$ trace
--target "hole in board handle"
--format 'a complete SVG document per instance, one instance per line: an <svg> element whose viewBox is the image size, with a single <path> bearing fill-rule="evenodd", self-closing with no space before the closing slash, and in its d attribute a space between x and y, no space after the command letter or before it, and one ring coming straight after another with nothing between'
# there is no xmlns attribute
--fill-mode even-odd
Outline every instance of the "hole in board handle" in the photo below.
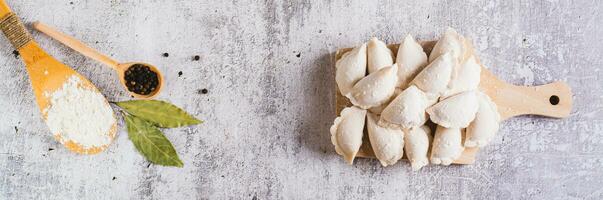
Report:
<svg viewBox="0 0 603 200"><path fill-rule="evenodd" d="M558 105L560 101L559 97L557 95L553 95L549 98L549 102L553 105Z"/></svg>

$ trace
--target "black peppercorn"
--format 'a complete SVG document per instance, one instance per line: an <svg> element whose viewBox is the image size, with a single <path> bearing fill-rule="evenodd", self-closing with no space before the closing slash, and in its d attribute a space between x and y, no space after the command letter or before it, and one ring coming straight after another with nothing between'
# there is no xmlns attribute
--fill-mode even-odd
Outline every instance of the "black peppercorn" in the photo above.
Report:
<svg viewBox="0 0 603 200"><path fill-rule="evenodd" d="M169 57L169 53L165 52L167 53L163 53L164 58L165 57Z"/></svg>
<svg viewBox="0 0 603 200"><path fill-rule="evenodd" d="M135 64L131 66L124 72L125 84L129 91L138 94L143 95L147 95L153 93L158 86L159 81L156 72L152 71L150 67L140 64Z"/></svg>
<svg viewBox="0 0 603 200"><path fill-rule="evenodd" d="M194 61L199 61L200 60L200 56L199 55L195 55L193 58Z"/></svg>

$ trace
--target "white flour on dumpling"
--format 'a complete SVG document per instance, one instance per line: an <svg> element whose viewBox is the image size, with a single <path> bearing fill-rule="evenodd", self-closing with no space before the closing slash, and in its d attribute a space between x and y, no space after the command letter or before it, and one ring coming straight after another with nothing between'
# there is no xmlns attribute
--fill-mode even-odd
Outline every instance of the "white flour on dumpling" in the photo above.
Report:
<svg viewBox="0 0 603 200"><path fill-rule="evenodd" d="M425 166L429 163L428 156L429 148L432 140L431 131L428 126L423 125L423 126L411 128L405 130L405 138L404 136L405 144L404 149L413 170L416 171Z"/></svg>
<svg viewBox="0 0 603 200"><path fill-rule="evenodd" d="M447 89L449 82L451 78L453 68L455 64L453 61L452 55L449 53L445 53L432 62L423 69L413 80L411 84L415 85L424 92L433 94L439 96Z"/></svg>
<svg viewBox="0 0 603 200"><path fill-rule="evenodd" d="M339 89L342 95L348 94L356 83L366 75L367 67L367 49L366 44L362 44L361 46L357 47L350 51L345 53L336 63L336 82Z"/></svg>
<svg viewBox="0 0 603 200"><path fill-rule="evenodd" d="M404 154L404 132L400 129L393 129L382 127L377 124L377 118L378 118L375 114L369 113L367 115L367 124L368 134L371 146L375 155L380 162L384 166L392 165L402 158Z"/></svg>
<svg viewBox="0 0 603 200"><path fill-rule="evenodd" d="M485 94L480 92L478 95L479 107L474 120L467 128L465 143L464 142L465 147L482 147L489 143L499 129L499 125L501 118L498 112L496 104Z"/></svg>
<svg viewBox="0 0 603 200"><path fill-rule="evenodd" d="M347 96L351 103L363 109L367 109L384 104L385 103L390 100L391 96L394 94L397 81L397 67L394 63L394 65L382 69L376 72L370 74L362 79L354 86L352 90Z"/></svg>
<svg viewBox="0 0 603 200"><path fill-rule="evenodd" d="M398 73L398 83L397 87L405 89L413 79L428 63L428 59L426 54L423 50L422 46L409 34L405 38L400 45L397 54L396 58L396 62L399 68Z"/></svg>
<svg viewBox="0 0 603 200"><path fill-rule="evenodd" d="M382 112L402 91L400 88L396 88L393 95L391 96L389 100L388 100L382 104L368 109L368 111L374 114L381 115Z"/></svg>
<svg viewBox="0 0 603 200"><path fill-rule="evenodd" d="M415 86L410 86L396 97L383 111L379 123L381 126L393 128L409 128L423 125L428 120L425 109L435 103L435 98L429 96Z"/></svg>
<svg viewBox="0 0 603 200"><path fill-rule="evenodd" d="M439 102L426 110L429 115L431 120L435 123L441 126L448 128L464 128L468 126L471 121L475 118L475 113L477 112L478 106L477 96L475 91L468 91L450 97L443 100Z"/></svg>
<svg viewBox="0 0 603 200"><path fill-rule="evenodd" d="M442 55L446 53L451 53L452 58L457 62L455 63L460 63L464 59L465 51L466 51L465 46L465 38L457 33L454 29L448 28L444 34L441 39L438 40L430 54L429 61L432 62Z"/></svg>
<svg viewBox="0 0 603 200"><path fill-rule="evenodd" d="M333 124L330 129L331 136L331 140L335 148L337 153L343 156L346 161L350 164L352 164L354 159L360 148L362 144L362 139L363 135L366 116L367 111L353 106L354 107L348 107L343 109L339 117L335 119Z"/></svg>
<svg viewBox="0 0 603 200"><path fill-rule="evenodd" d="M452 77L447 90L443 93L444 98L450 96L466 91L475 90L479 87L481 72L481 67L474 56L472 54L463 64L459 65L453 69Z"/></svg>
<svg viewBox="0 0 603 200"><path fill-rule="evenodd" d="M389 49L385 43L376 38L371 38L368 44L368 70L369 74L376 72L381 69L387 67L391 66L393 64L393 52Z"/></svg>
<svg viewBox="0 0 603 200"><path fill-rule="evenodd" d="M464 149L462 142L462 133L460 128L446 128L441 126L437 126L432 145L431 152L430 163L438 165L450 165L453 161L457 159L461 156Z"/></svg>

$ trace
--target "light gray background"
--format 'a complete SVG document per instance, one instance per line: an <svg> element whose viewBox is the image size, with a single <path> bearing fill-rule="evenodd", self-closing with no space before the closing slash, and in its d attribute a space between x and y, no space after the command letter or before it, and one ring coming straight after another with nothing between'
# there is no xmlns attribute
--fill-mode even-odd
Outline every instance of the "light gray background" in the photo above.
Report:
<svg viewBox="0 0 603 200"><path fill-rule="evenodd" d="M165 73L166 85L159 99L168 100L207 122L202 125L165 131L184 161L184 169L149 165L136 151L122 127L115 142L106 152L93 156L75 155L55 142L40 116L23 63L11 54L13 49L4 38L0 41L0 199L40 198L59 199L408 199L603 199L603 91L602 68L603 2L594 0L576 1L551 0L519 1L504 0L455 2L430 0L413 2L401 1L382 2L364 1L299 1L295 2L251 1L124 1L80 1L6 0L25 23L40 20L76 37L121 61L144 61L155 64ZM569 118L560 120L529 116L514 118L504 122L493 142L479 153L476 164L468 166L428 167L413 173L406 161L384 169L376 160L358 159L353 166L346 165L336 154L330 141L329 128L334 118L334 83L331 54L338 48L353 46L375 35L390 43L398 42L409 32L421 39L431 39L443 32L448 25L473 39L482 61L498 76L514 84L537 85L559 80L568 82L574 93L574 108ZM91 79L110 101L130 99L110 69L80 55L43 35L33 32L34 37L49 53ZM201 55L201 61L192 61L193 55ZM208 95L197 91L208 88ZM161 56L165 51L171 55L166 58Z"/></svg>

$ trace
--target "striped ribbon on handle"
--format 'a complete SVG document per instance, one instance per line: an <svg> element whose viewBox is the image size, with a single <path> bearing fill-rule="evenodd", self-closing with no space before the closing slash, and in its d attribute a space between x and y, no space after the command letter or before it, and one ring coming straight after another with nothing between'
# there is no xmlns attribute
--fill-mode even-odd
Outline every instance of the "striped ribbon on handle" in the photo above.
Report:
<svg viewBox="0 0 603 200"><path fill-rule="evenodd" d="M15 14L11 12L0 19L0 28L4 34L14 47L18 50L26 44L33 39L23 24Z"/></svg>

